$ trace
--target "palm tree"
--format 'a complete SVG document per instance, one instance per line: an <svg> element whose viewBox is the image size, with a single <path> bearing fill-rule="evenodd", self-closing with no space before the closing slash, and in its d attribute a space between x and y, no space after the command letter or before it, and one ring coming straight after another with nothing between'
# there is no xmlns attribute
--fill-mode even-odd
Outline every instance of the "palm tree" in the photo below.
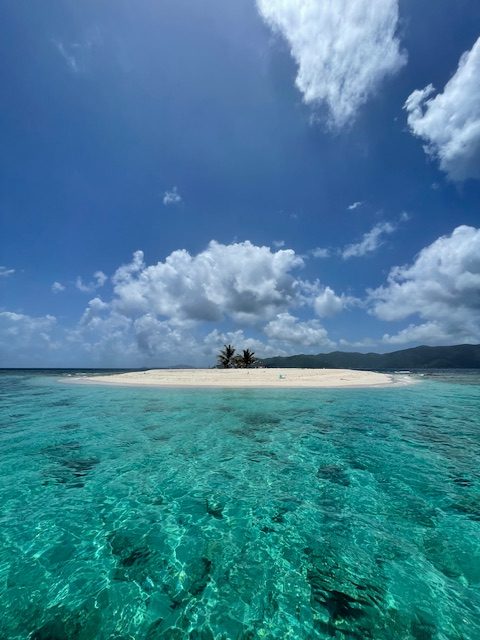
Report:
<svg viewBox="0 0 480 640"><path fill-rule="evenodd" d="M217 357L218 365L219 368L231 368L233 364L233 358L235 354L235 348L230 345L224 345L224 348L222 349Z"/></svg>
<svg viewBox="0 0 480 640"><path fill-rule="evenodd" d="M254 352L247 348L243 350L242 356L239 356L238 360L239 364L242 368L249 368L253 366L257 360L254 355Z"/></svg>

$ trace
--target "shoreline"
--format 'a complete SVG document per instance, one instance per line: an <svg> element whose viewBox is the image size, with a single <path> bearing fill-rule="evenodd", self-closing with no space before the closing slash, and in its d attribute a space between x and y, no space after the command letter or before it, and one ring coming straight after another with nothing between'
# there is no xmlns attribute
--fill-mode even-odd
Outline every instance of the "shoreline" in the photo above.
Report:
<svg viewBox="0 0 480 640"><path fill-rule="evenodd" d="M345 369L271 369L155 369L138 372L64 378L60 380L70 383L136 387L181 388L234 388L238 389L251 388L284 388L288 389L307 388L364 388L412 385L414 381L403 375Z"/></svg>

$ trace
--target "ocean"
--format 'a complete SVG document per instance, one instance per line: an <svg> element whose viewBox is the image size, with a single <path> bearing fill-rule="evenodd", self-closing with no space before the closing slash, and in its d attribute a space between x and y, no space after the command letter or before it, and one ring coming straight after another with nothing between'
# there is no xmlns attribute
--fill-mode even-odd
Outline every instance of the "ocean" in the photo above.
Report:
<svg viewBox="0 0 480 640"><path fill-rule="evenodd" d="M252 639L431 640L478 640L480 636L480 372L437 371L414 375L417 385L367 389L283 390L163 389L90 386L62 382L69 372L4 371L0 373L0 640Z"/></svg>

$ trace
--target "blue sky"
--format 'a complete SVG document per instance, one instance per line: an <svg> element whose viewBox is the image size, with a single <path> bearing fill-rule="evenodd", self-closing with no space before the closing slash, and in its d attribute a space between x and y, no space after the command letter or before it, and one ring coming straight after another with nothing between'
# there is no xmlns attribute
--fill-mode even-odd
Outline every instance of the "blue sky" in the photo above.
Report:
<svg viewBox="0 0 480 640"><path fill-rule="evenodd" d="M224 341L254 348L258 355L323 352L333 350L387 351L416 345L480 342L480 6L477 1L317 0L238 0L106 2L51 1L47 7L6 0L0 4L0 334L0 363L6 366L165 366L176 363L211 364Z"/></svg>

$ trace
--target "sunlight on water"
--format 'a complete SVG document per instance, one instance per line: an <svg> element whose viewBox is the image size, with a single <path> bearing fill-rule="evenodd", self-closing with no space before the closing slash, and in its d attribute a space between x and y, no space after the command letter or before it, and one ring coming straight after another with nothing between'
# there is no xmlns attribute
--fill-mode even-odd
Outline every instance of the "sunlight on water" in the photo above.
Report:
<svg viewBox="0 0 480 640"><path fill-rule="evenodd" d="M182 390L106 388L64 384L51 377L4 374L0 378L1 497L0 558L1 607L0 638L50 640L193 638L197 639L300 638L450 640L478 640L480 633L480 396L479 378L427 377L412 387L366 390Z"/></svg>

